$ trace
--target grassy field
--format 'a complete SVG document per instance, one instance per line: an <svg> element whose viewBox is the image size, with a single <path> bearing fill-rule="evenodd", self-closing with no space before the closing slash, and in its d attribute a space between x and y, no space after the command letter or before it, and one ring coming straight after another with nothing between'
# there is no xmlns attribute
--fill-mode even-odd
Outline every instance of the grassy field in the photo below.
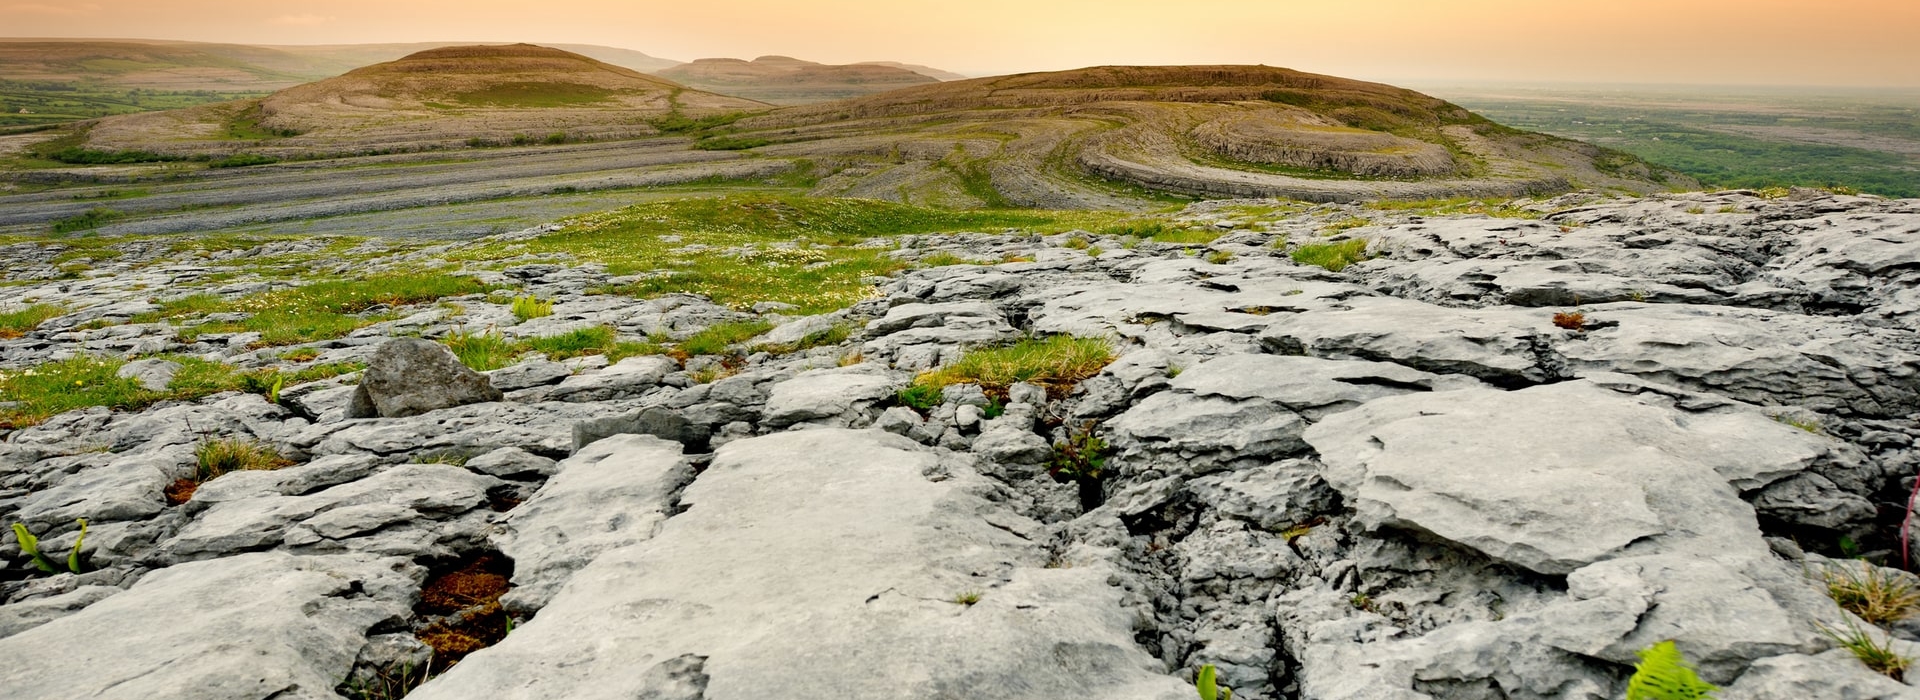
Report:
<svg viewBox="0 0 1920 700"><path fill-rule="evenodd" d="M179 92L90 86L85 84L0 81L0 128L48 125L112 115L182 108L215 102L265 96L264 93L217 92L205 90Z"/></svg>
<svg viewBox="0 0 1920 700"><path fill-rule="evenodd" d="M1624 151L1693 176L1711 187L1750 187L1793 185L1850 188L1889 196L1920 197L1920 92L1828 94L1780 89L1573 88L1468 88L1430 90L1509 126L1573 138Z"/></svg>

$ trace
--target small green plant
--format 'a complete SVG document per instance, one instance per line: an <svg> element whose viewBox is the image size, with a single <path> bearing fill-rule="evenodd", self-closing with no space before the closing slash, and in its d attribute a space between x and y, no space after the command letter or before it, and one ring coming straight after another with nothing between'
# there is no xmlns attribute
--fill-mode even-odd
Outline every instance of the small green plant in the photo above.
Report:
<svg viewBox="0 0 1920 700"><path fill-rule="evenodd" d="M431 659L425 666L416 669L412 663L403 664L398 670L377 670L371 677L351 679L336 690L351 700L399 700L434 676Z"/></svg>
<svg viewBox="0 0 1920 700"><path fill-rule="evenodd" d="M1207 254L1204 258L1205 261L1212 264L1224 264L1233 260L1234 256L1232 252L1224 250L1216 250Z"/></svg>
<svg viewBox="0 0 1920 700"><path fill-rule="evenodd" d="M286 379L285 375L275 373L273 381L266 394L267 402L277 404Z"/></svg>
<svg viewBox="0 0 1920 700"><path fill-rule="evenodd" d="M951 601L955 604L966 606L971 606L977 604L981 599L982 595L979 591L969 590L956 595Z"/></svg>
<svg viewBox="0 0 1920 700"><path fill-rule="evenodd" d="M1899 574L1883 573L1882 569L1867 562L1836 562L1823 568L1822 577L1830 597L1841 607L1871 624L1889 625L1910 616L1920 608L1920 590L1911 582Z"/></svg>
<svg viewBox="0 0 1920 700"><path fill-rule="evenodd" d="M1196 689L1201 700L1231 700L1234 692L1229 688L1218 684L1216 666L1209 664L1201 666L1197 674Z"/></svg>
<svg viewBox="0 0 1920 700"><path fill-rule="evenodd" d="M1094 434L1095 422L1088 421L1078 426L1069 426L1066 439L1055 443L1048 471L1058 482L1074 482L1079 490L1079 496L1083 509L1091 510L1100 506L1104 501L1103 481L1106 458L1112 450L1106 441Z"/></svg>
<svg viewBox="0 0 1920 700"><path fill-rule="evenodd" d="M1696 700L1710 697L1719 688L1700 679L1692 666L1688 664L1673 641L1664 641L1636 653L1641 660L1628 684L1626 700Z"/></svg>
<svg viewBox="0 0 1920 700"><path fill-rule="evenodd" d="M1300 264L1318 266L1333 272L1338 272L1353 264L1366 260L1367 241L1362 238L1340 242L1302 245L1291 253L1291 259Z"/></svg>
<svg viewBox="0 0 1920 700"><path fill-rule="evenodd" d="M511 311L516 318L523 322L535 318L550 316L553 312L553 304L551 300L543 301L534 296L529 295L515 298L511 305Z"/></svg>
<svg viewBox="0 0 1920 700"><path fill-rule="evenodd" d="M943 401L943 394L939 388L918 384L914 384L896 393L896 402L900 405L925 412L939 406Z"/></svg>
<svg viewBox="0 0 1920 700"><path fill-rule="evenodd" d="M59 573L60 568L39 550L37 538L23 524L15 523L13 529L21 551L32 559L35 566L43 572L50 574ZM66 570L76 574L85 573L81 554L88 525L87 521L83 518L77 520L79 531L74 544L66 560Z"/></svg>
<svg viewBox="0 0 1920 700"><path fill-rule="evenodd" d="M1777 422L1794 427L1809 433L1817 435L1824 435L1824 425L1816 418L1800 418L1784 414L1773 416Z"/></svg>
<svg viewBox="0 0 1920 700"><path fill-rule="evenodd" d="M1081 235L1074 235L1067 238L1062 244L1062 246L1069 249L1086 250L1093 246L1090 239Z"/></svg>
<svg viewBox="0 0 1920 700"><path fill-rule="evenodd" d="M1884 633L1877 638L1871 632L1862 629L1849 619L1845 631L1816 623L1821 632L1851 653L1871 670L1903 683L1906 672L1912 664L1913 660L1898 653L1894 648L1892 635Z"/></svg>

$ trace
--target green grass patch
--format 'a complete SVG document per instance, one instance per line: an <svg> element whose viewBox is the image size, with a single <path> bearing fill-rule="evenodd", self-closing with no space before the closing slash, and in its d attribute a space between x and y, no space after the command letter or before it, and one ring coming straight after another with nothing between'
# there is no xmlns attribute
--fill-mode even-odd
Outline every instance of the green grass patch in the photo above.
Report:
<svg viewBox="0 0 1920 700"><path fill-rule="evenodd" d="M631 356L672 354L674 350L659 337L645 341L620 341L613 327L597 326L551 336L508 340L496 333L478 333L457 331L440 339L463 364L477 371L487 371L512 365L519 356L530 351L537 351L556 361L591 355L603 355L612 363Z"/></svg>
<svg viewBox="0 0 1920 700"><path fill-rule="evenodd" d="M452 99L461 104L471 106L534 108L593 105L607 102L616 95L615 91L595 86L567 83L527 82L508 82L456 95Z"/></svg>
<svg viewBox="0 0 1920 700"><path fill-rule="evenodd" d="M551 300L541 300L533 295L515 297L511 305L511 310L514 316L521 322L533 319L552 315L553 304Z"/></svg>
<svg viewBox="0 0 1920 700"><path fill-rule="evenodd" d="M1379 200L1366 203L1368 209L1400 212L1424 216L1483 215L1496 218L1533 219L1543 218L1543 214L1514 206L1509 202L1486 202L1470 197L1416 200Z"/></svg>
<svg viewBox="0 0 1920 700"><path fill-rule="evenodd" d="M1302 245L1291 253L1291 259L1300 264L1318 266L1334 272L1342 271L1350 265L1367 259L1366 249L1368 244L1363 238L1338 242Z"/></svg>
<svg viewBox="0 0 1920 700"><path fill-rule="evenodd" d="M461 363L476 371L489 371L511 365L520 352L516 343L506 340L496 333L475 333L459 330L440 338L441 343L449 348Z"/></svg>
<svg viewBox="0 0 1920 700"><path fill-rule="evenodd" d="M247 153L237 153L208 161L208 168L235 168L278 163L280 159L269 156Z"/></svg>
<svg viewBox="0 0 1920 700"><path fill-rule="evenodd" d="M58 219L52 223L52 232L58 234L92 230L124 217L124 213L105 207L95 207L79 215Z"/></svg>
<svg viewBox="0 0 1920 700"><path fill-rule="evenodd" d="M643 298L674 293L702 294L722 304L744 307L760 301L785 302L801 307L800 313L820 313L850 306L873 293L868 277L893 273L908 265L878 249L857 247L868 239L903 234L1021 229L1047 233L1108 224L1123 215L1097 212L1008 211L949 211L873 200L746 195L659 201L570 219L561 231L529 241L483 245L454 255L460 259L491 260L521 255L568 254L580 261L605 264L612 275L651 273L656 277L606 291ZM708 247L700 250L684 249L693 243Z"/></svg>
<svg viewBox="0 0 1920 700"><path fill-rule="evenodd" d="M32 304L16 311L0 312L0 339L18 338L37 329L42 323L65 313L64 307L53 304Z"/></svg>
<svg viewBox="0 0 1920 700"><path fill-rule="evenodd" d="M552 336L531 338L523 341L522 347L543 353L553 360L562 360L581 356L605 354L612 349L617 341L617 334L613 328L605 326L594 326Z"/></svg>
<svg viewBox="0 0 1920 700"><path fill-rule="evenodd" d="M954 384L976 384L991 393L1003 393L1014 383L1027 382L1046 387L1051 394L1062 395L1080 381L1095 375L1114 359L1113 348L1107 339L1059 335L1042 338L1021 340L1011 346L971 351L951 365L921 374L913 384L936 390Z"/></svg>
<svg viewBox="0 0 1920 700"><path fill-rule="evenodd" d="M665 116L654 119L648 123L665 133L680 133L704 131L723 127L751 115L747 112L736 112L708 115L696 118L690 118L680 114L677 110Z"/></svg>
<svg viewBox="0 0 1920 700"><path fill-rule="evenodd" d="M1175 226L1164 220L1150 219L1134 219L1121 221L1098 229L1097 232L1104 235L1125 236L1152 240L1157 242L1179 245L1205 245L1220 237L1223 233L1212 229L1196 229Z"/></svg>
<svg viewBox="0 0 1920 700"><path fill-rule="evenodd" d="M734 150L746 150L771 144L769 139L754 137L714 136L700 139L693 145L694 149L727 151Z"/></svg>
<svg viewBox="0 0 1920 700"><path fill-rule="evenodd" d="M161 356L182 366L164 391L147 390L133 380L116 377L117 371L126 363L125 359L84 355L65 360L51 361L22 371L0 371L0 402L18 402L15 406L0 408L0 430L33 426L53 416L71 410L98 406L119 410L137 410L164 400L193 400L218 393L236 391L268 395L276 385L291 386L364 369L357 363L338 363L313 367L284 375L273 370L243 370L228 364L187 356Z"/></svg>
<svg viewBox="0 0 1920 700"><path fill-rule="evenodd" d="M260 332L259 346L266 347L297 344L340 337L362 327L395 317L391 314L366 314L368 310L380 305L397 306L430 302L444 297L483 293L492 288L472 278L438 273L405 274L397 273L356 279L330 280L290 289L258 293L229 302L190 298L177 301L176 313L247 311L253 315L240 322L202 324L181 330L182 339L189 341L203 333Z"/></svg>
<svg viewBox="0 0 1920 700"><path fill-rule="evenodd" d="M762 334L773 328L772 324L762 321L743 321L715 324L689 337L678 344L680 350L691 356L726 354L729 347Z"/></svg>

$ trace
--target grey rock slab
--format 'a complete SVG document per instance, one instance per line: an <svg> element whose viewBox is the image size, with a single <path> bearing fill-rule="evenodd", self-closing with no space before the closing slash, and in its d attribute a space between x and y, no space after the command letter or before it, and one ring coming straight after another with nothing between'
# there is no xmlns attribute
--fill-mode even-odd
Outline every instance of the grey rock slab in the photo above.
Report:
<svg viewBox="0 0 1920 700"><path fill-rule="evenodd" d="M1624 373L1761 404L1794 404L1821 411L1843 411L1870 416L1904 415L1920 409L1920 338L1909 332L1873 329L1839 319L1753 309L1692 305L1619 303L1586 307L1588 321L1601 326L1581 335L1570 336L1556 347L1575 371Z"/></svg>
<svg viewBox="0 0 1920 700"><path fill-rule="evenodd" d="M484 373L493 387L503 392L507 392L554 384L573 376L573 369L561 363L540 360L534 360L491 371Z"/></svg>
<svg viewBox="0 0 1920 700"><path fill-rule="evenodd" d="M504 482L454 466L434 464L410 464L392 467L368 477L302 496L264 496L218 502L200 513L175 536L160 544L163 553L178 560L191 560L228 555L235 552L270 548L283 541L291 529L339 508L382 506L332 518L322 518L318 526L306 528L309 533L320 534L320 530L360 532L407 520L431 521L450 518L486 506L488 491ZM379 525L367 524L378 519Z"/></svg>
<svg viewBox="0 0 1920 700"><path fill-rule="evenodd" d="M1104 565L1046 570L1046 550L990 524L988 519L1017 517L975 494L987 484L910 440L878 431L810 430L730 442L683 496L686 512L669 519L655 538L609 552L578 573L539 615L495 647L478 652L409 696L415 700L490 697L506 700L662 697L711 699L888 697L1049 698L1071 695L1117 699L1186 699L1194 691L1134 644L1133 621ZM951 601L969 590L981 594L973 606ZM924 475L937 470L953 477L935 483Z"/></svg>
<svg viewBox="0 0 1920 700"><path fill-rule="evenodd" d="M380 346L370 359L348 412L348 417L409 417L436 410L469 404L501 401L501 392L490 384L484 376L466 367L443 345L418 338L396 338Z"/></svg>
<svg viewBox="0 0 1920 700"><path fill-rule="evenodd" d="M573 451L577 452L600 440L614 435L631 434L648 435L683 443L694 443L706 441L712 433L703 426L695 425L680 411L661 406L649 406L618 415L598 417L575 423L571 430Z"/></svg>
<svg viewBox="0 0 1920 700"><path fill-rule="evenodd" d="M694 472L679 443L643 435L617 435L595 442L557 465L558 471L531 497L510 512L494 539L500 550L514 560L513 588L505 602L514 609L536 610L546 604L570 576L604 552L650 538L671 513L680 489L693 480Z"/></svg>
<svg viewBox="0 0 1920 700"><path fill-rule="evenodd" d="M63 524L82 518L100 522L140 520L158 514L167 507L163 492L167 485L191 471L194 465L192 450L185 447L171 447L161 450L115 456L103 465L87 468L63 478L53 487L31 494L18 507L16 518L30 523Z"/></svg>
<svg viewBox="0 0 1920 700"><path fill-rule="evenodd" d="M794 345L810 337L830 332L844 321L846 315L842 312L803 317L782 323L757 339L757 344L772 345Z"/></svg>
<svg viewBox="0 0 1920 700"><path fill-rule="evenodd" d="M116 372L116 377L135 380L142 388L151 391L166 391L173 378L183 367L179 363L161 359L145 359L129 362L121 366Z"/></svg>
<svg viewBox="0 0 1920 700"><path fill-rule="evenodd" d="M546 478L554 474L557 469L557 464L555 460L529 453L516 447L503 447L469 459L463 466L472 471L504 479Z"/></svg>
<svg viewBox="0 0 1920 700"><path fill-rule="evenodd" d="M853 416L849 415L893 396L905 382L897 376L877 372L865 367L856 366L847 368L810 370L773 385L765 406L764 423L775 428L811 421L842 421L842 426L852 422Z"/></svg>
<svg viewBox="0 0 1920 700"><path fill-rule="evenodd" d="M110 586L90 585L81 586L62 594L0 606L0 638L9 637L68 615L121 592L120 588Z"/></svg>
<svg viewBox="0 0 1920 700"><path fill-rule="evenodd" d="M0 684L17 700L65 700L81 697L103 700L280 700L337 698L332 689L345 678L373 626L408 617L410 600L425 574L407 561L359 556L304 557L277 553L259 553L175 566L150 573L128 590L65 617L0 640L0 654L11 660L0 672Z"/></svg>
<svg viewBox="0 0 1920 700"><path fill-rule="evenodd" d="M552 389L548 395L551 400L575 402L590 401L603 401L640 396L659 385L666 376L681 369L677 363L669 358L649 355L625 358L603 369L581 373L567 378Z"/></svg>
<svg viewBox="0 0 1920 700"><path fill-rule="evenodd" d="M1415 394L1379 399L1316 423L1303 435L1327 464L1326 479L1351 502L1369 527L1408 527L1472 547L1496 559L1547 574L1565 574L1594 562L1621 555L1629 545L1656 538L1705 553L1765 552L1752 512L1729 481L1754 472L1791 473L1828 448L1816 436L1778 423L1754 410L1699 415L1675 410L1654 395L1625 395L1584 380L1511 391L1469 390Z"/></svg>
<svg viewBox="0 0 1920 700"><path fill-rule="evenodd" d="M1724 700L1804 700L1814 698L1829 700L1912 700L1920 697L1920 690L1869 670L1847 652L1837 649L1817 655L1794 654L1765 658L1756 662L1734 683L1716 694Z"/></svg>
<svg viewBox="0 0 1920 700"><path fill-rule="evenodd" d="M1553 326L1551 311L1516 309L1460 309L1395 298L1369 297L1348 300L1324 310L1287 315L1275 320L1261 335L1262 344L1276 353L1336 359L1355 359L1391 362L1434 373L1463 374L1505 386L1522 386L1558 379L1565 373L1540 354L1553 338L1568 333Z"/></svg>
<svg viewBox="0 0 1920 700"><path fill-rule="evenodd" d="M382 455L456 452L477 455L503 447L516 447L540 455L563 456L571 452L571 429L574 423L605 414L609 409L605 404L581 404L562 402L545 402L536 404L493 403L467 405L403 419L358 420L310 426L289 439L290 444L317 454L373 453Z"/></svg>

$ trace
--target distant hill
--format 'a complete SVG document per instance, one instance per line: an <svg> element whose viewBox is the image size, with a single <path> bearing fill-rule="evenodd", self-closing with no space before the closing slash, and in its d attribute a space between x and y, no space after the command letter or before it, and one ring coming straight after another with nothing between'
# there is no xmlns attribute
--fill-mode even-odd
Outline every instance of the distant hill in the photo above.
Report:
<svg viewBox="0 0 1920 700"><path fill-rule="evenodd" d="M391 61L428 49L475 44L467 42L325 45L251 45L131 39L0 39L0 80L81 84L116 88L177 91L267 92L342 74L362 66ZM557 48L641 72L653 72L679 65L678 61L653 57L639 51L594 45L556 44Z"/></svg>
<svg viewBox="0 0 1920 700"><path fill-rule="evenodd" d="M330 78L282 90L262 99L237 101L181 110L109 117L92 124L85 135L85 148L188 154L216 154L240 150L272 156L402 150L526 139L628 138L659 133L649 120L675 115L691 118L766 108L762 103L688 89L674 82L554 48L519 45L436 47Z"/></svg>
<svg viewBox="0 0 1920 700"><path fill-rule="evenodd" d="M1579 187L1644 192L1697 184L1676 173L1650 167L1637 158L1582 143L1503 127L1456 105L1403 88L1263 66L1113 66L929 84L849 100L781 109L734 123L724 138L755 145L761 155L843 159L845 167L822 183L820 192L968 206L1114 207L1136 200L1144 189L1208 196L1279 196L1320 201L1468 196L1502 197L1565 191Z"/></svg>
<svg viewBox="0 0 1920 700"><path fill-rule="evenodd" d="M657 74L699 89L781 105L808 104L862 96L905 87L934 83L940 80L903 67L879 64L828 65L781 56L763 56L750 61L727 58L701 59L657 72Z"/></svg>
<svg viewBox="0 0 1920 700"><path fill-rule="evenodd" d="M870 61L862 62L853 65L878 65L904 69L942 81L967 80L969 76L922 65L887 61Z"/></svg>

